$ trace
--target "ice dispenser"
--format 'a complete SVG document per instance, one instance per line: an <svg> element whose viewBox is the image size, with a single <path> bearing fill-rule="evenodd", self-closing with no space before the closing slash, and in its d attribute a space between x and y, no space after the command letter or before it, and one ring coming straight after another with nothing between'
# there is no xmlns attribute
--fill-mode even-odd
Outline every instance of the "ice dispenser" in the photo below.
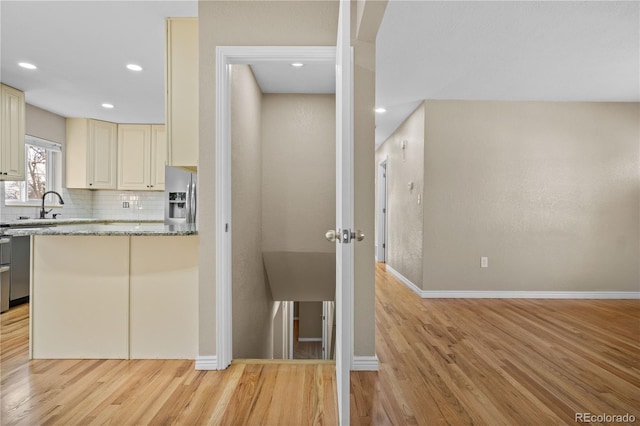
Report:
<svg viewBox="0 0 640 426"><path fill-rule="evenodd" d="M177 168L166 166L165 171L165 224L173 225L189 223L194 223L196 216L196 175Z"/></svg>
<svg viewBox="0 0 640 426"><path fill-rule="evenodd" d="M186 192L169 192L169 218L172 219L182 218L186 218Z"/></svg>

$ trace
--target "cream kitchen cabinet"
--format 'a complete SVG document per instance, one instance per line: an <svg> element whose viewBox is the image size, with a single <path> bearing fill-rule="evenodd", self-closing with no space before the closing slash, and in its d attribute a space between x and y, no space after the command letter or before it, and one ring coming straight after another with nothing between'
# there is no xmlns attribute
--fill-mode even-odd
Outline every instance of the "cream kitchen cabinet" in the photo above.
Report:
<svg viewBox="0 0 640 426"><path fill-rule="evenodd" d="M199 122L198 117L199 112L198 55L198 18L171 18L167 20L166 59L166 85L167 89L166 106L167 139L168 147L168 164L172 166L178 166L196 169L198 161Z"/></svg>
<svg viewBox="0 0 640 426"><path fill-rule="evenodd" d="M196 357L198 349L198 240L196 236L162 236L156 237L132 236L130 246L129 305L130 359L192 359Z"/></svg>
<svg viewBox="0 0 640 426"><path fill-rule="evenodd" d="M166 154L167 150L165 126L161 125L120 124L118 128L118 181L117 188L124 190L164 190L164 169L166 162Z"/></svg>
<svg viewBox="0 0 640 426"><path fill-rule="evenodd" d="M117 124L109 122L83 118L67 118L66 123L67 130L66 151L66 187L71 188L106 189L116 189L117 173Z"/></svg>
<svg viewBox="0 0 640 426"><path fill-rule="evenodd" d="M6 180L13 181L25 181L25 100L24 93L16 89L10 87L3 84L1 87L0 104L1 103L0 111L1 128L0 141L0 181Z"/></svg>
<svg viewBox="0 0 640 426"><path fill-rule="evenodd" d="M194 235L185 236L89 235L33 235L31 240L32 254L32 271L30 317L30 358L51 359L195 359L198 353L198 237Z"/></svg>

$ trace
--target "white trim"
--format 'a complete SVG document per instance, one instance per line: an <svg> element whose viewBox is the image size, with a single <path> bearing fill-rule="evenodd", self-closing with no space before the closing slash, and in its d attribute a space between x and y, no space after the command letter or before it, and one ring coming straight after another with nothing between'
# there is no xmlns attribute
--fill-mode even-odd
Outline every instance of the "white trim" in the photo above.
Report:
<svg viewBox="0 0 640 426"><path fill-rule="evenodd" d="M216 318L216 339L217 365L218 369L224 369L230 365L232 357L232 338L231 245L231 196L230 87L230 64L237 64L282 61L289 62L300 61L305 63L322 62L335 63L336 47L324 46L217 46L216 51L216 137L215 141L216 163L216 181L215 185L216 209L215 216L216 252L215 256L216 274L216 298L215 302Z"/></svg>
<svg viewBox="0 0 640 426"><path fill-rule="evenodd" d="M390 266L389 264L385 264L385 269L389 272L416 294L422 297L422 294L423 290L421 289L401 274Z"/></svg>
<svg viewBox="0 0 640 426"><path fill-rule="evenodd" d="M422 298L436 298L440 299L445 298L456 298L479 299L487 298L502 299L640 299L640 292L595 291L450 291L446 290L438 291L430 291L422 290L401 274L387 264L385 269L415 293Z"/></svg>
<svg viewBox="0 0 640 426"><path fill-rule="evenodd" d="M323 339L321 337L315 338L307 338L299 337L298 340L298 342L322 342Z"/></svg>
<svg viewBox="0 0 640 426"><path fill-rule="evenodd" d="M217 356L198 356L195 361L195 370L218 370Z"/></svg>
<svg viewBox="0 0 640 426"><path fill-rule="evenodd" d="M377 355L371 356L360 356L354 355L353 360L353 364L352 371L379 371L379 363Z"/></svg>
<svg viewBox="0 0 640 426"><path fill-rule="evenodd" d="M294 338L294 321L293 317L294 313L294 306L295 302L293 301L286 302L287 306L287 315L289 319L287 325L288 325L287 336L287 354L286 359L294 359L294 346L293 342Z"/></svg>
<svg viewBox="0 0 640 426"><path fill-rule="evenodd" d="M231 260L231 202L230 124L230 72L229 61L223 48L218 47L216 51L216 139L215 143L216 159L216 214L215 218L216 230L216 302L216 336L217 368L221 370L229 366L232 358L232 325Z"/></svg>
<svg viewBox="0 0 640 426"><path fill-rule="evenodd" d="M423 298L469 298L478 299L485 298L508 299L640 299L640 292L621 292L599 291L426 291L422 290L420 296Z"/></svg>

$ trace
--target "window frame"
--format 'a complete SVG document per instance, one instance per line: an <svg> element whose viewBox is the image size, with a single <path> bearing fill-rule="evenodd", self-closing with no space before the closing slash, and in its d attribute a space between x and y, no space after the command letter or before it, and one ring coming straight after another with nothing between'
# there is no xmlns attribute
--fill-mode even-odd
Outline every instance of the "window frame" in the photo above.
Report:
<svg viewBox="0 0 640 426"><path fill-rule="evenodd" d="M46 171L45 177L46 181L46 185L45 190L48 191L52 190L61 193L62 189L62 175L63 171L62 162L62 144L30 135L25 135L25 181L17 181L21 186L20 199L6 199L6 185L11 181L5 181L5 190L4 205L7 207L22 207L41 206L41 200L31 199L27 199L28 194L27 183L28 177L26 173L29 154L28 153L29 145L36 146L47 150ZM45 205L49 207L53 206L60 207L57 203ZM54 155L49 154L54 153Z"/></svg>

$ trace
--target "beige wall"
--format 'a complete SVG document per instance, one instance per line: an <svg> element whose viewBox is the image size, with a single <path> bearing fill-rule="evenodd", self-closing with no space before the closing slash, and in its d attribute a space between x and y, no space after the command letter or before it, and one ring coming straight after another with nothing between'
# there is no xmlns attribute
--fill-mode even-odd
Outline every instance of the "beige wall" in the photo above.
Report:
<svg viewBox="0 0 640 426"><path fill-rule="evenodd" d="M335 244L329 243L324 236L325 232L333 227L335 222L335 95L285 94L264 94L262 101L262 196L262 246L264 251L325 252L335 253Z"/></svg>
<svg viewBox="0 0 640 426"><path fill-rule="evenodd" d="M215 355L215 265L211 261L215 256L215 144L215 46L270 45L328 46L336 44L338 3L333 1L280 2L274 1L243 2L231 1L199 1L199 50L200 112L199 179L200 295L200 316L199 355L204 356ZM371 43L355 43L355 156L355 223L370 237L355 247L355 350L356 355L375 355L373 239L374 194L373 189L374 133L373 116L375 77L375 45Z"/></svg>
<svg viewBox="0 0 640 426"><path fill-rule="evenodd" d="M640 106L636 103L594 103L427 101L425 107L424 259L422 288L428 290L620 291L638 291L640 285L639 258L640 213L639 174ZM480 269L480 256L489 256L489 268Z"/></svg>
<svg viewBox="0 0 640 426"><path fill-rule="evenodd" d="M284 335L284 306L286 302L275 302L274 307L274 311L272 315L272 327L273 331L272 336L272 340L273 350L272 348L273 359L284 359L284 353L283 348L285 336Z"/></svg>
<svg viewBox="0 0 640 426"><path fill-rule="evenodd" d="M422 253L423 237L423 205L421 200L423 196L424 156L424 106L420 105L376 152L376 165L387 159L387 222L386 263L418 286L422 285L422 271L423 257ZM409 190L408 183L413 181L413 189ZM401 143L406 140L406 147L403 151Z"/></svg>
<svg viewBox="0 0 640 426"><path fill-rule="evenodd" d="M66 139L66 122L64 117L58 115L29 104L26 104L26 111L25 127L27 135L35 136L39 138L59 143L64 146Z"/></svg>
<svg viewBox="0 0 640 426"><path fill-rule="evenodd" d="M233 354L234 358L272 358L271 330L273 302L262 262L261 239L261 157L261 104L262 94L249 65L233 65L231 75L231 117L232 173L232 246Z"/></svg>
<svg viewBox="0 0 640 426"><path fill-rule="evenodd" d="M300 302L299 307L299 338L322 338L322 315L323 307L322 302Z"/></svg>

